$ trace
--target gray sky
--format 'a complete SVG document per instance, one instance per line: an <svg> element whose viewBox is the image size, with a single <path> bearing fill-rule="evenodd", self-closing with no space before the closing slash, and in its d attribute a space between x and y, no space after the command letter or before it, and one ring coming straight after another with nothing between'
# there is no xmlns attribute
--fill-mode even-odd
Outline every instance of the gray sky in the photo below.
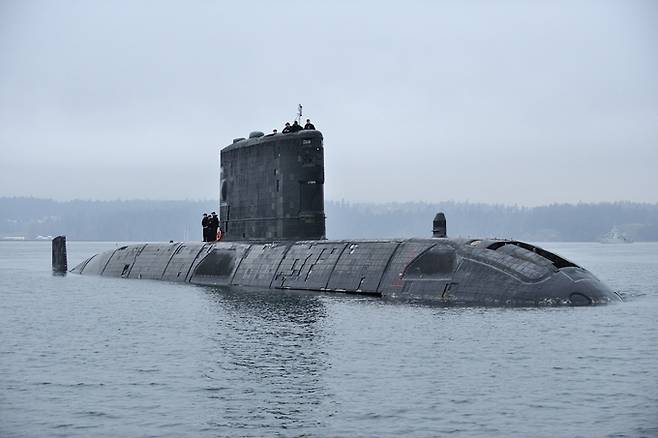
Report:
<svg viewBox="0 0 658 438"><path fill-rule="evenodd" d="M216 199L218 195L218 149L253 130L269 131L292 119L299 102L325 136L326 198L358 201L476 201L529 205L559 202L632 200L658 202L658 1L585 1L323 2L113 1L0 1L0 196L113 199Z"/></svg>

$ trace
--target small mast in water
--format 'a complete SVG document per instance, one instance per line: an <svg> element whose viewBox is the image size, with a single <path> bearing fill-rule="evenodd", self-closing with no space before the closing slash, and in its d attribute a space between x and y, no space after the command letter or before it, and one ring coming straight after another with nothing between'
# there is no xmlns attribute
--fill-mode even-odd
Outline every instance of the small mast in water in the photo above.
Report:
<svg viewBox="0 0 658 438"><path fill-rule="evenodd" d="M59 274L65 274L67 271L67 263L66 240L66 236L56 236L52 241L52 269L54 273Z"/></svg>

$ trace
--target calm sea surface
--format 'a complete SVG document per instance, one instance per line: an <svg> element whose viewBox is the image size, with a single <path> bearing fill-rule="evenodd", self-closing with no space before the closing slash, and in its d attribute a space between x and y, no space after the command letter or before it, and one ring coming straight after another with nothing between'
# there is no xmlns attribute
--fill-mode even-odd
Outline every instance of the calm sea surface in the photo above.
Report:
<svg viewBox="0 0 658 438"><path fill-rule="evenodd" d="M627 298L623 304L589 308L540 308L518 309L422 307L344 295L266 291L242 293L160 282L50 274L50 242L1 242L0 247L0 437L289 436L528 436L547 437L658 436L658 244L603 245L594 243L542 245L586 267ZM71 267L93 253L116 247L114 243L68 243Z"/></svg>

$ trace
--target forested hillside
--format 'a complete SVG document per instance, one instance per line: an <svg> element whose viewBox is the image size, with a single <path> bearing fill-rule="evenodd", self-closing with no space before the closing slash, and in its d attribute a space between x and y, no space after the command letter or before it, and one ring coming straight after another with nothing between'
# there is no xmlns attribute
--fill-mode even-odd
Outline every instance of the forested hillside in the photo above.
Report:
<svg viewBox="0 0 658 438"><path fill-rule="evenodd" d="M595 241L615 227L634 241L658 241L658 204L642 204L636 203L558 204L531 208L514 206L448 202L435 204L427 203L399 203L377 204L328 201L325 205L327 220L327 238L335 238L430 237L434 214L439 211L446 212L449 236L491 236L536 241ZM40 236L64 234L71 240L147 241L201 240L200 220L202 213L219 210L216 201L159 201L141 200L119 201L59 201L31 198L0 198L0 238L21 236L30 239Z"/></svg>

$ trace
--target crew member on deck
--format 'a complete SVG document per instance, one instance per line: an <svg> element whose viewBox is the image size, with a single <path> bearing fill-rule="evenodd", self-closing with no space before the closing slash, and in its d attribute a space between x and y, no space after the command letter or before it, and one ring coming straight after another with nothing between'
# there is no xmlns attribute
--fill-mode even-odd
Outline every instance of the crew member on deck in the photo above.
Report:
<svg viewBox="0 0 658 438"><path fill-rule="evenodd" d="M204 213L203 216L201 223L203 232L203 242L207 242L208 241L209 227L209 223L210 219L207 213Z"/></svg>
<svg viewBox="0 0 658 438"><path fill-rule="evenodd" d="M209 241L213 242L217 240L217 231L219 227L219 220L217 214L213 211L209 221L210 223L209 229L210 227L209 234Z"/></svg>
<svg viewBox="0 0 658 438"><path fill-rule="evenodd" d="M290 129L291 129L291 132L297 132L302 130L304 129L300 126L296 120L293 123L293 124Z"/></svg>
<svg viewBox="0 0 658 438"><path fill-rule="evenodd" d="M283 134L292 132L291 129L290 123L286 121L285 126L282 131Z"/></svg>
<svg viewBox="0 0 658 438"><path fill-rule="evenodd" d="M310 119L306 119L306 123L304 127L304 130L315 130L315 126L311 123Z"/></svg>

